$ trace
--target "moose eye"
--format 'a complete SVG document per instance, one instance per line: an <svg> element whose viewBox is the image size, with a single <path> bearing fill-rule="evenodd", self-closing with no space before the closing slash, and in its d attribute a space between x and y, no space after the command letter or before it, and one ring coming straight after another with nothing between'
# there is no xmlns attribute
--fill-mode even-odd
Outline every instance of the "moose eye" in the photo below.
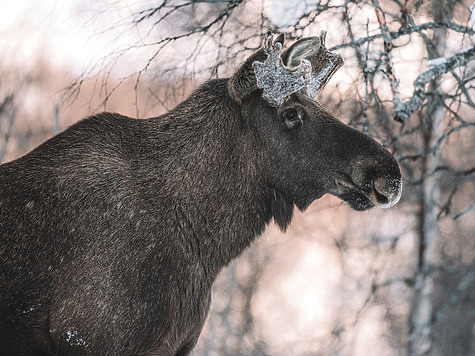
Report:
<svg viewBox="0 0 475 356"><path fill-rule="evenodd" d="M286 119L292 120L294 119L298 116L297 112L294 109L290 109L286 111L285 115Z"/></svg>
<svg viewBox="0 0 475 356"><path fill-rule="evenodd" d="M284 122L288 129L293 129L301 126L303 122L300 116L298 111L292 108L288 109L283 112L283 116Z"/></svg>

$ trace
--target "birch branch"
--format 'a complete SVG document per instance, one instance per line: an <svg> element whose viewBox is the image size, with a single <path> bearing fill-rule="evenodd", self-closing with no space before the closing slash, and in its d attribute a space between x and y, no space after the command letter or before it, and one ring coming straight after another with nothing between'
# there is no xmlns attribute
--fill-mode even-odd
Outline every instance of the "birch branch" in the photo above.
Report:
<svg viewBox="0 0 475 356"><path fill-rule="evenodd" d="M419 75L414 83L414 90L411 99L406 102L402 102L395 107L395 120L403 122L407 121L411 114L423 107L424 101L426 95L425 88L426 84L457 67L465 65L467 62L475 56L475 46L462 51L451 57L443 63L436 65Z"/></svg>
<svg viewBox="0 0 475 356"><path fill-rule="evenodd" d="M383 56L386 66L385 73L389 80L393 97L393 103L395 109L400 106L402 102L399 93L399 82L395 75L393 63L392 58L392 51L393 47L391 35L390 35L386 21L384 12L381 9L377 0L373 0L372 3L375 10L377 19L380 26L380 30L383 37L384 45L384 49Z"/></svg>
<svg viewBox="0 0 475 356"><path fill-rule="evenodd" d="M475 35L475 30L469 27L465 26L458 25L452 22L448 21L439 21L437 22L426 23L418 26L408 27L404 27L397 31L389 32L390 37L393 39L416 32L420 32L425 30L439 28L446 28L452 30L456 32L463 33L470 35ZM384 36L380 33L372 36L361 38L357 40L334 46L328 50L333 51L340 49L350 47L354 47L362 45L367 42L371 42L378 38L382 38Z"/></svg>
<svg viewBox="0 0 475 356"><path fill-rule="evenodd" d="M467 271L463 276L462 280L460 281L452 295L442 306L439 310L433 317L430 324L434 324L445 316L450 308L460 302L460 301L464 295L469 292L471 283L473 282L473 274Z"/></svg>
<svg viewBox="0 0 475 356"><path fill-rule="evenodd" d="M474 210L475 210L475 204L471 204L468 208L465 209L461 212L457 214L453 217L453 220L457 220L461 218L468 213Z"/></svg>

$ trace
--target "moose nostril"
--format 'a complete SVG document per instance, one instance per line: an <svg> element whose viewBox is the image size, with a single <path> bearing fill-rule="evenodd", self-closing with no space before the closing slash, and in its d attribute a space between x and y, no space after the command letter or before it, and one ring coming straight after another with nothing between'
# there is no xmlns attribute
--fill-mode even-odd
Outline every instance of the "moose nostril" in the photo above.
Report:
<svg viewBox="0 0 475 356"><path fill-rule="evenodd" d="M389 200L387 191L386 182L383 178L379 178L373 182L373 191L377 202L382 204L386 204Z"/></svg>
<svg viewBox="0 0 475 356"><path fill-rule="evenodd" d="M377 191L379 190L374 189L374 196L376 201L381 204L387 204L389 201L388 197L387 197L383 194Z"/></svg>
<svg viewBox="0 0 475 356"><path fill-rule="evenodd" d="M402 188L402 180L386 177L379 177L373 181L371 193L369 195L371 200L377 205L383 207L389 207L395 204L399 199L401 194Z"/></svg>

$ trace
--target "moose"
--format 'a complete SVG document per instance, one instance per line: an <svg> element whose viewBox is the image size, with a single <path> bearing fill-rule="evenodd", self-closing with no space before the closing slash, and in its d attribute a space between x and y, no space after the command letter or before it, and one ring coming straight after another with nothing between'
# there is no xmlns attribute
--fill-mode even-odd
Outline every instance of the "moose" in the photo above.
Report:
<svg viewBox="0 0 475 356"><path fill-rule="evenodd" d="M0 355L188 355L196 343L209 310L211 287L219 272L250 245L273 220L284 232L292 219L294 206L303 211L315 200L328 193L340 198L356 210L365 210L376 206L387 208L395 204L401 196L402 180L397 162L386 149L369 136L342 123L315 99L342 62L341 56L326 50L324 35L300 39L284 50L284 35L275 37L269 32L264 39L264 45L250 56L230 78L210 80L194 91L189 98L164 115L147 119L135 119L112 113L101 113L80 121L42 144L24 156L0 166Z"/></svg>

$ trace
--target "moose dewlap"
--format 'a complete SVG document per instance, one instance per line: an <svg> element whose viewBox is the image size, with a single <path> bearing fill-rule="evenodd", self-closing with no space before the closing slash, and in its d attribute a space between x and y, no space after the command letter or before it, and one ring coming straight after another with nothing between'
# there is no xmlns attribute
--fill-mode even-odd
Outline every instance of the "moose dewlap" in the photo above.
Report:
<svg viewBox="0 0 475 356"><path fill-rule="evenodd" d="M401 175L397 163L388 151L370 137L345 125L314 99L342 63L342 58L325 49L324 36L301 39L284 51L282 34L276 39L269 33L262 48L250 56L231 78L212 80L202 85L188 99L163 116L139 120L107 112L84 119L19 159L0 166L0 355L43 355L86 354L109 355L187 355L196 343L209 309L211 287L219 271L241 253L274 220L284 231L291 220L294 205L303 210L313 201L328 193L339 197L358 211L376 206L389 207L398 201L402 191Z"/></svg>

